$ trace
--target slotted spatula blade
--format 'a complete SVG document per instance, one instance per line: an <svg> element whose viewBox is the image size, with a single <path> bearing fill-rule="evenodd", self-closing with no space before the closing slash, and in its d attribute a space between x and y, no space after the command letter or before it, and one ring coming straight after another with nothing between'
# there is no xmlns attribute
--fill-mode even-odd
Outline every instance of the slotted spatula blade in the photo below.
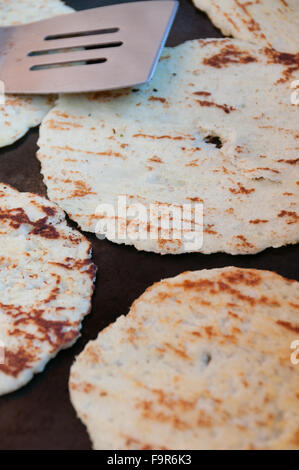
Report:
<svg viewBox="0 0 299 470"><path fill-rule="evenodd" d="M147 82L152 76L160 54L175 16L178 5L176 0L154 0L101 7L64 15L30 24L0 28L0 78L4 83L6 93L33 94L83 92L104 90L127 87Z"/></svg>

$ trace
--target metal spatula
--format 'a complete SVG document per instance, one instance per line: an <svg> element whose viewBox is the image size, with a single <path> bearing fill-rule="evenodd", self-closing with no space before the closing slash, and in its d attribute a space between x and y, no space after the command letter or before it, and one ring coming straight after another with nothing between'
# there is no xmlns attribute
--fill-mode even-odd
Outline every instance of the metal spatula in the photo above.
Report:
<svg viewBox="0 0 299 470"><path fill-rule="evenodd" d="M37 93L82 92L104 90L130 86L147 82L152 76L160 54L176 13L178 2L173 0L153 0L108 6L60 16L30 24L0 28L0 78L4 83L6 93Z"/></svg>

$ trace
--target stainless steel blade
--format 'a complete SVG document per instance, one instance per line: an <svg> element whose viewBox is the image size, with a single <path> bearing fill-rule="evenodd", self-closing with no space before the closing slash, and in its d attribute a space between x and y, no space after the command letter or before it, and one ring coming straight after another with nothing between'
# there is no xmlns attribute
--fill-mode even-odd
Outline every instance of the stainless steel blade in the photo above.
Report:
<svg viewBox="0 0 299 470"><path fill-rule="evenodd" d="M153 0L102 7L83 11L25 25L0 28L0 78L4 83L6 93L28 93L32 94L82 92L112 89L131 86L146 82L151 78L176 13L178 5L177 0Z"/></svg>

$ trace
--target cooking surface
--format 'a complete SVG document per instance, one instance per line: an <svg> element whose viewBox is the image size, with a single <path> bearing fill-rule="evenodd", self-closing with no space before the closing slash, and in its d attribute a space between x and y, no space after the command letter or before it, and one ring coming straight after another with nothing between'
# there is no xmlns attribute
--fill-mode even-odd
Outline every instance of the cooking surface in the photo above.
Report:
<svg viewBox="0 0 299 470"><path fill-rule="evenodd" d="M93 259L98 268L95 292L93 299L93 310L83 323L82 336L72 348L61 352L48 365L43 373L36 376L27 386L16 392L0 398L0 449L90 449L90 442L84 427L77 418L69 400L68 391L69 370L75 356L79 354L87 342L97 336L99 331L111 323L120 315L128 312L131 304L152 283L166 277L172 277L184 271L220 267L233 265L243 267L273 270L284 276L299 280L299 245L266 250L256 255L234 256L223 254L204 255L198 254L160 256L152 253L139 252L134 248L98 240L94 235L86 234L93 246ZM0 149L0 181L11 185L21 191L31 191L42 195L46 194L35 153L37 148L38 129L34 129L22 139L8 148ZM205 15L198 12L189 0L181 0L175 23L166 45L174 46L190 39L209 37L221 37L220 32L214 28ZM70 0L65 2L76 9L91 8L116 3L126 3L123 1Z"/></svg>

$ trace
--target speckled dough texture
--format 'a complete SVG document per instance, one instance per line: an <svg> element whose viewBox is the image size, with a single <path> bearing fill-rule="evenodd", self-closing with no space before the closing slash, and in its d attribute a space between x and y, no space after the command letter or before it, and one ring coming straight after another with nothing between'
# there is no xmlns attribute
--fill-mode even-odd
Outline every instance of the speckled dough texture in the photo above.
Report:
<svg viewBox="0 0 299 470"><path fill-rule="evenodd" d="M299 283L284 278L272 272L231 267L190 272L154 284L133 304L128 315L118 318L116 322L101 332L95 341L91 341L77 358L71 370L70 381L71 399L79 417L87 427L94 449L299 449L298 366L291 364L291 343L298 338L299 318Z"/></svg>
<svg viewBox="0 0 299 470"><path fill-rule="evenodd" d="M39 196L29 193L21 193L5 184L0 184L0 395L14 391L26 384L37 373L42 371L49 360L57 354L60 350L71 346L79 336L83 318L90 312L95 272L95 266L91 263L91 245L79 232L67 227L64 214L56 205Z"/></svg>
<svg viewBox="0 0 299 470"><path fill-rule="evenodd" d="M180 253L195 251L210 253L221 251L233 254L256 253L268 247L277 247L299 241L298 193L299 189L297 107L291 104L291 83L295 76L299 61L297 56L281 54L271 49L232 39L191 40L176 48L165 48L153 80L148 84L132 89L82 95L61 96L56 106L45 118L40 129L39 150L38 154L49 198L57 203L85 231L100 232L98 222L114 222L125 228L132 219L138 228L135 239L127 229L125 238L103 231L114 242L134 245L137 249L162 253ZM145 227L149 236L141 237L138 232L143 222L136 217L131 218L120 213L118 207L118 196L125 196L127 207L140 203L148 210L151 205L182 208L185 203L193 210L196 204L203 203L204 219L203 244L201 248L190 248L185 241L183 230L177 238L163 237L161 230L164 215L157 222L151 219ZM193 211L183 219L198 228ZM106 211L106 206L98 208L98 204L110 204L115 210L114 216ZM159 235L157 239L149 235L158 231Z"/></svg>
<svg viewBox="0 0 299 470"><path fill-rule="evenodd" d="M13 95L7 95L5 105L0 106L0 147L4 147L13 143L22 137L30 128L38 125L46 114L54 104L54 97L45 96ZM0 26L9 26L37 21L58 15L73 12L73 9L65 5L62 1L58 0L0 0Z"/></svg>
<svg viewBox="0 0 299 470"><path fill-rule="evenodd" d="M222 32L225 35L271 47L279 51L290 53L299 53L299 4L298 0L255 0L251 1L243 0L193 0L194 5L207 13L211 20Z"/></svg>

